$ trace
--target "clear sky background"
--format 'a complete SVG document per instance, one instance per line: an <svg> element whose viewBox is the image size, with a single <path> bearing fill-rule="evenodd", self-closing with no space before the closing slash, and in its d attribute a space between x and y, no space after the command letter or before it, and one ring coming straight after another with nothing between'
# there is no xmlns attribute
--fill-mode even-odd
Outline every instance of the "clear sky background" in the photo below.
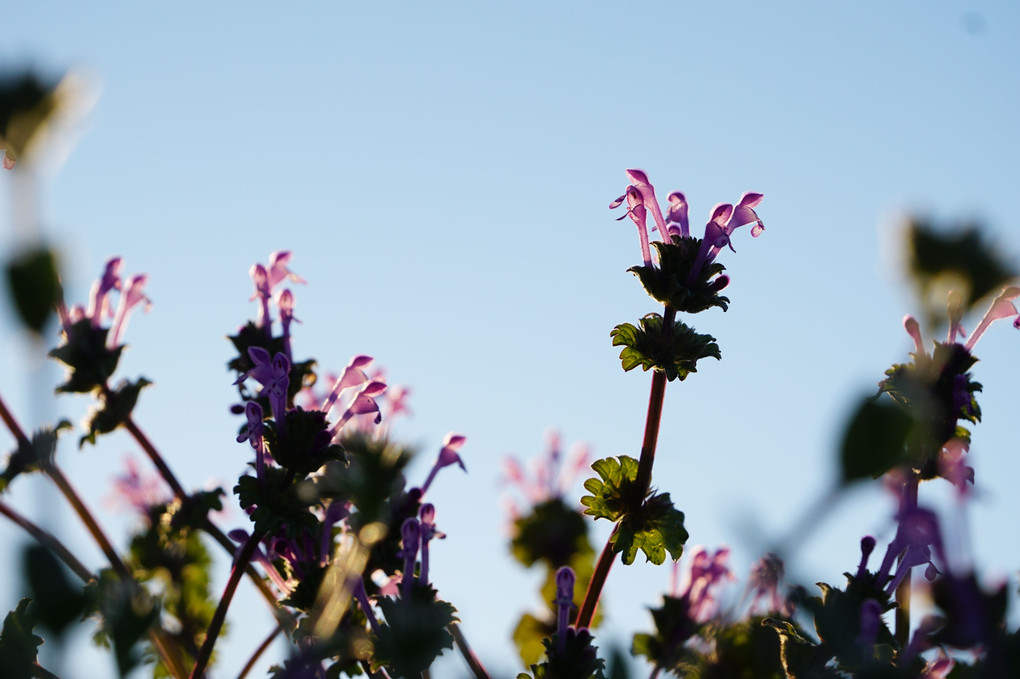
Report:
<svg viewBox="0 0 1020 679"><path fill-rule="evenodd" d="M721 257L731 276L731 311L702 313L693 325L717 338L724 354L683 383L669 384L654 480L685 511L692 544L729 544L740 575L770 542L792 527L834 481L835 451L848 406L912 348L901 318L918 307L902 280L899 224L909 211L947 225L980 219L1009 261L1020 255L1016 210L1020 148L1020 3L1012 1L692 2L61 3L41 0L4 9L0 65L58 75L70 68L86 69L99 95L65 163L51 166L38 185L43 231L63 249L68 299L81 302L108 255L124 256L126 273L148 272L153 309L131 320L120 374L152 379L135 413L189 488L215 480L230 489L250 452L237 443L227 336L254 314L248 268L277 248L294 251L293 269L309 281L297 293L295 353L338 371L354 353L374 355L393 383L411 386L413 417L395 424L397 436L423 449L409 480L420 482L448 430L465 433L467 474L447 469L430 492L448 539L433 550L433 578L441 595L458 606L468 638L497 675L517 672L509 631L524 609L538 606L535 577L509 561L498 464L507 453L527 458L542 451L547 427L590 444L597 457L639 453L650 375L621 371L609 330L657 309L626 269L641 261L635 229L606 208L625 188L624 168L644 167L663 198L673 188L686 192L697 236L712 206L758 190L766 232L754 241L745 228ZM1014 577L1020 562L1017 428L1020 334L1003 324L980 341L975 376L985 387L972 449L978 494L969 510L970 544L988 578ZM861 488L818 525L787 565L794 579L837 583L857 564L859 537L872 532L887 544L893 503L879 488ZM28 427L84 413L84 400L45 398L60 376L14 328L6 306L0 314L0 391ZM629 633L651 629L647 611L668 585L669 567L615 566L610 576L600 645L629 644ZM58 460L122 542L131 523L102 503L110 479L137 450L125 435L78 452L69 436ZM262 605L243 591L216 677L233 677L272 624ZM10 497L18 507L38 512L97 569L102 558L43 484L19 478ZM55 670L71 677L114 677L112 658L84 652L84 638ZM12 174L0 174L0 248L12 248ZM921 495L960 517L947 494L924 487ZM0 557L0 581L12 583L17 568L9 555ZM19 596L9 584L0 589L0 609L10 610ZM21 536L0 524L2 543L14 548ZM247 523L234 503L224 528ZM443 676L463 675L456 659Z"/></svg>

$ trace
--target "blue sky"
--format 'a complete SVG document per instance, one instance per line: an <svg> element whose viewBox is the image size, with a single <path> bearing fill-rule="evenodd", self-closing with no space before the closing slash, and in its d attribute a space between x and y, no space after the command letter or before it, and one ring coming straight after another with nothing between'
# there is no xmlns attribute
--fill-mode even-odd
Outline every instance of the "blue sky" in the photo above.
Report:
<svg viewBox="0 0 1020 679"><path fill-rule="evenodd" d="M226 407L232 402L226 336L254 314L248 267L285 248L308 285L297 288L296 355L316 357L323 369L339 369L356 352L374 355L392 381L412 387L414 417L396 425L398 435L421 446L420 478L448 430L465 433L468 476L447 470L433 486L440 527L450 536L432 554L436 586L460 609L466 632L489 665L513 673L509 628L533 598L534 578L509 562L497 474L502 456L538 454L547 426L590 444L597 456L638 453L650 376L621 371L608 331L656 309L626 268L641 261L635 230L605 208L625 188L624 168L643 167L661 193L684 190L697 234L715 202L733 202L746 190L762 192L765 233L753 242L745 231L721 258L732 278L730 312L701 314L693 324L718 338L724 359L669 387L654 482L686 513L692 544L731 544L740 571L814 503L833 478L836 442L849 404L912 348L901 318L917 308L899 272L899 223L911 211L945 224L979 219L1012 262L1020 252L1013 197L1017 187L1020 5L1013 2L868 2L851 3L527 2L134 4L25 3L6 14L0 64L57 74L74 67L89 75L98 96L65 163L42 173L38 198L44 233L64 246L68 297L81 301L109 254L124 256L127 272L149 272L153 310L132 320L121 374L152 379L136 414L190 487L236 478L247 460ZM1020 510L1012 482L1020 472L1013 416L1020 391L1020 333L997 326L977 345L985 422L976 429L972 451L979 491L969 514L972 546L989 577L1016 574L1020 547L1005 523ZM887 539L892 504L879 489L858 489L813 534L787 567L799 580L837 582L856 563L860 535L871 531ZM44 397L60 370L36 367L38 355L2 313L0 390L29 427L63 414L77 420L87 404L70 398L51 406ZM616 565L610 578L605 639L646 628L670 569ZM132 443L118 434L95 449L61 451L61 461L96 508ZM269 623L246 627L265 611L242 598L219 676L233 676ZM75 544L79 531L37 483L13 488L18 506L47 508L54 530ZM10 250L13 178L0 174L0 248ZM89 656L89 676L114 676L109 658ZM13 608L17 593L3 591L0 604Z"/></svg>

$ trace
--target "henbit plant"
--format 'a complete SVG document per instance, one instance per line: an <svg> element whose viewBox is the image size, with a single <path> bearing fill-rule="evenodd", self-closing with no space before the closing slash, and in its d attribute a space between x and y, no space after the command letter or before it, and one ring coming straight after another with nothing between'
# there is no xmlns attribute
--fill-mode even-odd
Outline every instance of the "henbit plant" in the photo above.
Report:
<svg viewBox="0 0 1020 679"><path fill-rule="evenodd" d="M232 490L250 522L225 533L210 514L222 506L223 489L189 492L131 414L149 380L141 377L113 385L131 312L145 302L146 275L121 277L122 259L110 258L85 307L63 304L54 252L41 244L8 263L8 284L24 327L42 337L52 310L59 314L61 342L50 354L69 370L57 393L90 394L96 401L78 442L80 448L119 428L128 431L160 476L156 484L135 467L116 482L116 492L139 513L139 525L125 554L116 549L57 462L58 438L74 427L63 421L28 435L1 398L0 417L17 444L0 475L0 494L24 473L41 473L55 484L103 553L107 564L92 569L51 534L1 499L0 512L40 543L26 553L31 595L6 617L0 636L0 666L10 678L55 676L38 664L38 625L58 639L76 619L95 619L97 643L110 647L120 676L151 662L154 677L207 677L235 591L246 576L272 608L273 628L240 671L242 678L279 634L288 638L292 653L270 672L276 678L359 676L424 678L440 655L456 646L473 677L490 677L467 643L453 605L438 597L443 578L429 567L433 540L444 538L429 491L438 470L462 463L463 435L449 433L423 483L409 486L403 474L413 451L391 439L390 421L405 410L406 391L388 386L368 356L357 355L319 391L315 360L295 358L292 330L295 296L286 283L305 283L289 269L290 252L278 251L251 269L257 316L229 338L236 353L228 362L237 386L238 443L252 459ZM959 423L980 421L972 349L993 321L1010 318L1020 328L1013 271L976 237L954 240L915 224L913 268L923 295L946 270L971 282L942 312L925 309L926 321L948 321L947 341L925 347L918 322L908 317L905 328L916 343L910 362L890 367L876 394L862 402L850 419L840 451L840 489L880 477L899 499L895 533L876 571L867 568L877 540L860 538L862 557L842 589L820 582L821 597L783 584L782 549L757 561L736 603L722 595L732 575L728 548L690 550L682 582L675 564L673 585L652 614L654 630L633 635L630 653L648 659L653 678L664 672L683 677L893 678L898 677L1008 677L1020 663L1020 632L1005 629L1006 586L983 590L975 573L945 547L937 514L919 502L920 482L942 478L953 484L964 503L975 476L966 459L970 433ZM543 565L548 612L522 616L513 637L533 679L625 678L630 670L618 657L608 667L594 643L598 605L616 556L629 565L641 554L654 564L680 560L689 533L669 494L651 486L666 383L686 380L706 357L722 357L715 339L676 317L729 306L721 294L730 281L717 257L743 225L759 236L761 194L745 193L737 202L713 207L702 238L691 236L686 195L673 191L664 212L644 171L627 170L628 190L609 207L622 207L638 229L642 263L629 269L663 310L611 331L624 370L652 371L648 410L638 458L624 455L596 460L579 506L567 501L571 479L588 461L582 449L562 468L558 439L553 438L532 482L514 462L506 470L529 502L513 516L511 552L524 566ZM43 124L53 101L18 82L0 87L0 136L7 158L32 159L24 125L11 137L10 120ZM921 565L931 582L932 612L918 622L911 610L912 571ZM232 557L231 573L219 597L210 592L211 560L204 534ZM612 533L597 559L587 532L591 518L613 522ZM988 293L998 294L966 342L962 321ZM73 585L64 566L83 582Z"/></svg>

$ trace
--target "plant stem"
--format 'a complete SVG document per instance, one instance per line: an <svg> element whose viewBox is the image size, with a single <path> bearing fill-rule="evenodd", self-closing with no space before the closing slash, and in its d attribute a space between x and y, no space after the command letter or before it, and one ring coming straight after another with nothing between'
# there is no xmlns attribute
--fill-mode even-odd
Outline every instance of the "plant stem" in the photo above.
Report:
<svg viewBox="0 0 1020 679"><path fill-rule="evenodd" d="M123 422L124 426L150 459L163 478L173 491L175 496L182 501L187 497L187 493L162 456L141 428L128 415ZM291 616L278 606L277 598L256 569L250 563L245 565L245 571L265 600L270 604L281 631L287 631L293 621ZM236 549L234 543L207 517L201 528L223 547L228 554L234 556Z"/></svg>
<svg viewBox="0 0 1020 679"><path fill-rule="evenodd" d="M667 379L663 371L656 370L653 373L644 433L637 473L635 479L633 499L637 506L627 510L637 509L646 497L651 484L651 477L660 425ZM619 523L617 523L598 560L575 623L577 629L590 627L602 590L615 557L612 541L619 529ZM665 306L663 318L663 331L667 338L671 335L676 313L672 307Z"/></svg>
<svg viewBox="0 0 1020 679"><path fill-rule="evenodd" d="M901 647L905 647L909 643L910 625L911 587L912 582L911 571L907 571L897 588L895 594L897 605L895 613L895 636ZM900 507L901 515L905 513L916 509L918 501L918 491L919 481L917 475L911 472L909 478L905 481L901 498ZM905 555L900 555L901 562Z"/></svg>
<svg viewBox="0 0 1020 679"><path fill-rule="evenodd" d="M281 631L279 626L274 628L259 646L242 669L237 678L242 679L251 671L258 659L269 647L272 642Z"/></svg>
<svg viewBox="0 0 1020 679"><path fill-rule="evenodd" d="M588 588L574 624L575 628L580 629L590 627L599 599L610 569L615 559L612 541L619 528L619 523L614 528L610 537L607 541L594 569Z"/></svg>
<svg viewBox="0 0 1020 679"><path fill-rule="evenodd" d="M470 648L463 633L457 623L451 623L448 627L461 654L464 658L476 679L490 679L488 674L478 659Z"/></svg>
<svg viewBox="0 0 1020 679"><path fill-rule="evenodd" d="M38 526L0 500L0 512L33 537L42 545L47 548L59 558L85 583L96 578L56 537Z"/></svg>
<svg viewBox="0 0 1020 679"><path fill-rule="evenodd" d="M204 641L189 679L199 679L203 677L217 639L225 620L226 614L241 577L256 549L261 538L258 533L253 533L243 545L237 556L219 603L212 619Z"/></svg>
<svg viewBox="0 0 1020 679"><path fill-rule="evenodd" d="M7 407L1 396L0 398L0 417L17 440L19 446L30 443L30 442Z"/></svg>

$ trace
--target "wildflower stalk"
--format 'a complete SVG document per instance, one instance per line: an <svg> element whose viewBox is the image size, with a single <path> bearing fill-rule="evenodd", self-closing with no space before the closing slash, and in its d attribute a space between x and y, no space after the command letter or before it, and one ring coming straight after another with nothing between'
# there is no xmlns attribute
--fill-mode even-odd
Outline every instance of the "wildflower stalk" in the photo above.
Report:
<svg viewBox="0 0 1020 679"><path fill-rule="evenodd" d="M270 646L280 632L282 628L278 626L272 630L254 652L238 675L237 679L243 679L251 671L258 660L262 655Z"/></svg>
<svg viewBox="0 0 1020 679"><path fill-rule="evenodd" d="M462 656L465 660L476 679L490 679L489 675L469 646L465 637L458 624L452 623L447 628L453 637L456 645Z"/></svg>
<svg viewBox="0 0 1020 679"><path fill-rule="evenodd" d="M188 495L161 455L144 432L129 415L125 418L124 426L147 455L171 489L177 499L184 500ZM277 605L277 598L256 569L249 563L244 568L251 580L272 609L278 623L280 632L292 627L289 614ZM237 548L225 533L207 518L201 528L223 547L232 557Z"/></svg>
<svg viewBox="0 0 1020 679"><path fill-rule="evenodd" d="M258 532L254 532L239 550L219 603L211 621L205 639L197 657L195 665L190 675L190 679L199 679L203 677L214 647L225 620L226 614L241 578L257 547L262 536Z"/></svg>
<svg viewBox="0 0 1020 679"><path fill-rule="evenodd" d="M69 567L82 581L87 582L96 578L55 536L34 523L0 500L0 513L16 524L43 546L47 548Z"/></svg>
<svg viewBox="0 0 1020 679"><path fill-rule="evenodd" d="M902 649L909 643L910 631L910 612L912 579L910 570L908 570L895 591L895 598L897 605L895 612L895 636ZM908 478L904 483L901 502L900 513L904 514L917 508L919 479L916 474L910 473ZM902 562L906 555L904 554L898 559Z"/></svg>
<svg viewBox="0 0 1020 679"><path fill-rule="evenodd" d="M660 425L667 379L664 371L656 370L653 373L643 440L635 483L633 499L637 503L642 503L651 485L651 476ZM589 627L594 616L596 607L609 572L616 555L612 543L619 527L618 523L600 555L575 622L575 627L579 629ZM664 310L663 323L663 332L671 333L675 318L676 310L667 305Z"/></svg>

